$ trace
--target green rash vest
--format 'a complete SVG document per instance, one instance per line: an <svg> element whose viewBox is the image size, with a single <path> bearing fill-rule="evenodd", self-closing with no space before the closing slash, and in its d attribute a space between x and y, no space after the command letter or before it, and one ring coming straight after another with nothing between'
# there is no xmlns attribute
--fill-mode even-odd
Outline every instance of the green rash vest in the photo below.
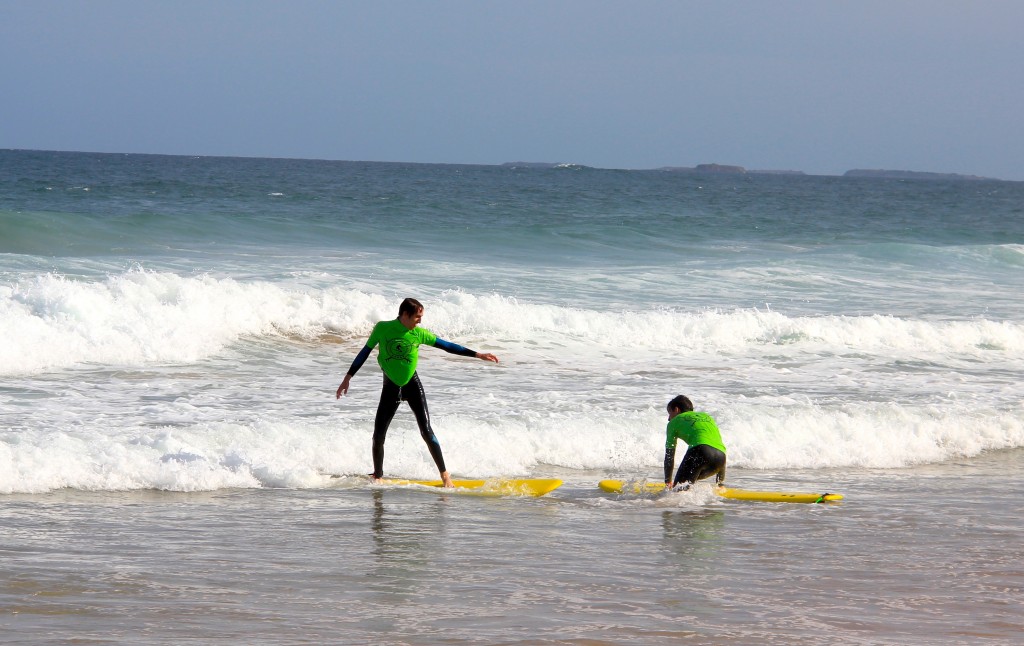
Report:
<svg viewBox="0 0 1024 646"><path fill-rule="evenodd" d="M427 329L418 327L410 330L403 325L399 319L380 321L374 327L366 344L371 349L380 343L377 360L379 365L387 377L398 386L404 386L411 380L417 366L419 345L424 344L431 346L435 344L437 337Z"/></svg>
<svg viewBox="0 0 1024 646"><path fill-rule="evenodd" d="M719 429L711 416L703 412L688 411L681 413L670 420L667 425L666 451L675 448L677 439L683 440L688 446L707 445L726 453L726 449L722 441Z"/></svg>

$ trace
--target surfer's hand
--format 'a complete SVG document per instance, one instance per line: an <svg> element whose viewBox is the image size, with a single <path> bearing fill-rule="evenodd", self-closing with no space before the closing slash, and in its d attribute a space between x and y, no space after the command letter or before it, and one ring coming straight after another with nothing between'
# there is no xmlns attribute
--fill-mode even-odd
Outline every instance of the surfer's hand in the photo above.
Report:
<svg viewBox="0 0 1024 646"><path fill-rule="evenodd" d="M351 375L346 375L343 381L339 386L336 392L336 399L340 399L340 397L348 392Z"/></svg>
<svg viewBox="0 0 1024 646"><path fill-rule="evenodd" d="M490 361L495 363L499 363L499 359L493 354L489 353L479 353L475 353L477 358L483 360Z"/></svg>

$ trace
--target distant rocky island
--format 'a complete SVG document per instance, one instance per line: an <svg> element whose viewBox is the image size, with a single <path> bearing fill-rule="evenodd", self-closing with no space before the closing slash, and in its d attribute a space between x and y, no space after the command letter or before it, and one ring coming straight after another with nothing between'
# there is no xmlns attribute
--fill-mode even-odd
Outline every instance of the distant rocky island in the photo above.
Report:
<svg viewBox="0 0 1024 646"><path fill-rule="evenodd" d="M892 170L855 169L845 172L843 177L864 178L910 179L927 180L937 180L990 181L994 179L980 176L949 173L923 172L918 171Z"/></svg>
<svg viewBox="0 0 1024 646"><path fill-rule="evenodd" d="M841 177L856 178L964 181L1003 181L994 178L972 175L901 170L865 169L854 169L845 172ZM659 171L686 174L717 175L772 175L807 176L803 170L749 170L742 166L713 163L705 163L690 167L669 166L653 169ZM533 162L506 162L500 166L514 168L589 168L578 164Z"/></svg>
<svg viewBox="0 0 1024 646"><path fill-rule="evenodd" d="M506 162L500 165L503 167L514 168L539 168L543 169L550 168L554 168L560 165L559 163L537 162L530 162L518 161L516 162Z"/></svg>
<svg viewBox="0 0 1024 646"><path fill-rule="evenodd" d="M700 164L694 167L664 167L657 170L682 173L707 174L759 174L782 175L805 175L805 172L796 170L749 170L741 166L733 165L726 165L714 163L709 163L705 164Z"/></svg>

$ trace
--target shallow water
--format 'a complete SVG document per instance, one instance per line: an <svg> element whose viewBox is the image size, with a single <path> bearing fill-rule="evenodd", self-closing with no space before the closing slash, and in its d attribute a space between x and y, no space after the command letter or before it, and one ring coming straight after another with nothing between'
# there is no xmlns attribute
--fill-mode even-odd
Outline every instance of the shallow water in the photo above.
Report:
<svg viewBox="0 0 1024 646"><path fill-rule="evenodd" d="M1024 513L1006 498L1022 489L1024 454L1018 450L947 465L886 472L790 472L782 477L739 469L730 474L733 486L782 490L841 490L843 503L814 505L751 503L718 499L706 490L656 497L610 496L596 491L597 475L575 474L562 488L544 498L483 498L354 484L315 490L271 489L222 490L202 493L61 491L43 495L12 495L0 501L4 566L0 579L0 626L7 642L165 644L184 642L456 644L519 643L645 644L669 640L699 643L856 644L1016 643L1024 627Z"/></svg>

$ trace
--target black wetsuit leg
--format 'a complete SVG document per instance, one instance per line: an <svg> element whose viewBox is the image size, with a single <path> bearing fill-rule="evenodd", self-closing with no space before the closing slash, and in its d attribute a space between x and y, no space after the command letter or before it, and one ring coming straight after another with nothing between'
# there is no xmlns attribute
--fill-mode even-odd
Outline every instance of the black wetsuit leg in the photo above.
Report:
<svg viewBox="0 0 1024 646"><path fill-rule="evenodd" d="M693 483L699 480L715 475L717 484L722 484L725 478L726 462L726 454L712 446L702 444L689 447L682 460L674 480L674 486L683 483Z"/></svg>
<svg viewBox="0 0 1024 646"><path fill-rule="evenodd" d="M387 431L401 401L401 388L384 375L381 394L375 418L372 445L372 453L374 469L373 478L381 478L383 474L384 443Z"/></svg>
<svg viewBox="0 0 1024 646"><path fill-rule="evenodd" d="M414 373L412 380L401 389L403 398L410 406L415 416L422 437L440 473L447 471L439 442L431 427L425 393L418 375Z"/></svg>
<svg viewBox="0 0 1024 646"><path fill-rule="evenodd" d="M388 428L402 400L408 402L415 416L420 432L440 473L446 471L445 465L439 442L431 428L425 394L418 376L415 372L409 383L400 387L385 376L374 424L372 451L375 478L381 478L383 473L384 444Z"/></svg>

